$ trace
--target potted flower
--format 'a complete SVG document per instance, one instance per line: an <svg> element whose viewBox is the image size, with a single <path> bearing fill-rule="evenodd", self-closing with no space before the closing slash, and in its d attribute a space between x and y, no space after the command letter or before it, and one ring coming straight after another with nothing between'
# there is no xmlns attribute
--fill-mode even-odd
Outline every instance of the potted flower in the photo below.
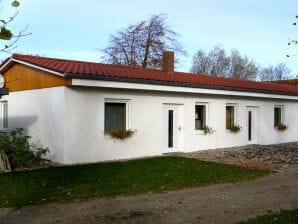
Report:
<svg viewBox="0 0 298 224"><path fill-rule="evenodd" d="M117 139L121 139L122 140L130 137L136 132L132 130L114 130L112 131L105 132L105 134L109 135L113 138Z"/></svg>
<svg viewBox="0 0 298 224"><path fill-rule="evenodd" d="M208 126L204 126L202 130L204 133L204 135L211 134L215 132L215 130Z"/></svg>
<svg viewBox="0 0 298 224"><path fill-rule="evenodd" d="M238 125L234 125L229 128L227 129L231 131L229 132L235 133L239 132L241 129L242 128Z"/></svg>
<svg viewBox="0 0 298 224"><path fill-rule="evenodd" d="M275 129L279 131L283 131L287 129L287 126L285 124L281 123L277 125L276 124Z"/></svg>

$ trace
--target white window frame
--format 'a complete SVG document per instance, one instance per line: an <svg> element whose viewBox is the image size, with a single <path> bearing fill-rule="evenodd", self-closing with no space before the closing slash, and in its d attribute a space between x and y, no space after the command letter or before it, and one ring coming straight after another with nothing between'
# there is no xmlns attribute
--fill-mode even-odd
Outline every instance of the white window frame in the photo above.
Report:
<svg viewBox="0 0 298 224"><path fill-rule="evenodd" d="M196 102L194 108L194 114L193 121L194 123L195 121L195 115L196 111L195 107L198 106L205 106L205 117L206 121L205 122L206 126L210 126L209 123L209 119L210 103L208 102ZM197 135L204 135L204 130L196 130L195 127L195 122L194 124L194 128L196 136Z"/></svg>
<svg viewBox="0 0 298 224"><path fill-rule="evenodd" d="M274 125L275 118L274 116L275 116L274 112L275 108L280 108L281 110L281 124L284 124L285 126L285 106L283 105L274 105L273 109L273 127Z"/></svg>
<svg viewBox="0 0 298 224"><path fill-rule="evenodd" d="M104 106L103 111L104 111L103 115L104 113L103 120L104 120L103 124L104 124L103 128L103 132L105 132L105 103L123 103L125 104L125 108L126 112L125 115L126 123L125 121L126 130L129 130L130 128L130 100L128 99L117 99L109 98L105 98L104 101Z"/></svg>
<svg viewBox="0 0 298 224"><path fill-rule="evenodd" d="M234 108L234 125L239 125L238 122L238 104L236 103L227 103L225 107L225 126L226 131L230 132L230 130L226 128L227 127L226 120L226 107L229 106L235 107Z"/></svg>
<svg viewBox="0 0 298 224"><path fill-rule="evenodd" d="M0 130L5 131L8 129L8 101L0 101ZM7 127L4 126L4 121L6 118ZM6 112L4 111L6 108ZM6 116L4 119L5 114Z"/></svg>

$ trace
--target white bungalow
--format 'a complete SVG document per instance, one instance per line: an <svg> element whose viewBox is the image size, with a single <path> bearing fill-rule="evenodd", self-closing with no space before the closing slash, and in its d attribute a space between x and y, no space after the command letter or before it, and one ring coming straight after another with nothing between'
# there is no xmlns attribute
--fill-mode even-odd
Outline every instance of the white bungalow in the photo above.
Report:
<svg viewBox="0 0 298 224"><path fill-rule="evenodd" d="M298 87L294 86L223 78L177 72L174 72L173 53L169 52L165 54L163 70L146 69L104 64L15 54L1 65L0 70L5 79L5 86L9 91L9 95L1 97L1 120L0 125L3 130L19 127L25 128L26 132L33 137L33 141L50 148L50 158L58 162L68 164L158 155L168 152L186 152L225 147L240 146L250 144L268 144L298 141ZM111 133L117 134L120 130L131 130L135 133L125 139L119 139L111 136Z"/></svg>

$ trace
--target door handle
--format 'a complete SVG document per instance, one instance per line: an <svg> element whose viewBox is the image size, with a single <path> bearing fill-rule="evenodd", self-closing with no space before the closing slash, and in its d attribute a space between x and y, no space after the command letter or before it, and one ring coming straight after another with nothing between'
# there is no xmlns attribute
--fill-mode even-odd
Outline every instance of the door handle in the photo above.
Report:
<svg viewBox="0 0 298 224"><path fill-rule="evenodd" d="M180 125L178 128L178 129L180 132L182 128L181 127Z"/></svg>

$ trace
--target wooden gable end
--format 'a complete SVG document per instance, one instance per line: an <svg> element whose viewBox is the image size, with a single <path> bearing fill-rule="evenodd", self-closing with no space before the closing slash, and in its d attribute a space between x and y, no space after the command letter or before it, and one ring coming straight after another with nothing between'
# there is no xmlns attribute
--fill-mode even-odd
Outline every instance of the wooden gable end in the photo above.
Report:
<svg viewBox="0 0 298 224"><path fill-rule="evenodd" d="M71 86L71 79L62 77L34 68L22 64L16 63L11 67L7 70L3 74L5 81L5 88L7 88L9 92L14 92L18 91L38 89L45 88L61 86Z"/></svg>

